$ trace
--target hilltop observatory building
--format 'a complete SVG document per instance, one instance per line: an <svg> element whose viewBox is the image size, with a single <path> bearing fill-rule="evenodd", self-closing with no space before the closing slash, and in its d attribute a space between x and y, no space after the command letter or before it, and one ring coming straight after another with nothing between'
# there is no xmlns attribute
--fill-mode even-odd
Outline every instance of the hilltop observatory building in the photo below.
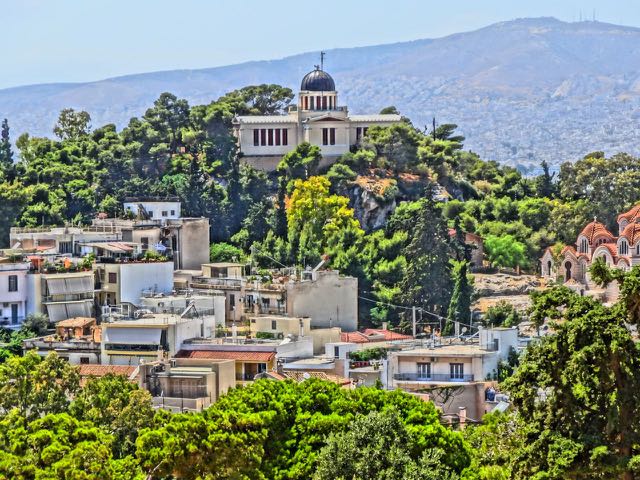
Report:
<svg viewBox="0 0 640 480"><path fill-rule="evenodd" d="M376 125L387 126L401 121L401 115L386 114L350 115L346 106L340 106L334 80L320 65L316 65L315 69L304 76L301 83L297 105L290 105L286 115L253 116L237 116L234 120L234 131L241 152L243 156L242 160L260 170L269 171L275 170L282 157L301 143L306 142L320 147L322 154L321 166L331 165L342 154L349 152L351 146L359 143L369 127Z"/></svg>

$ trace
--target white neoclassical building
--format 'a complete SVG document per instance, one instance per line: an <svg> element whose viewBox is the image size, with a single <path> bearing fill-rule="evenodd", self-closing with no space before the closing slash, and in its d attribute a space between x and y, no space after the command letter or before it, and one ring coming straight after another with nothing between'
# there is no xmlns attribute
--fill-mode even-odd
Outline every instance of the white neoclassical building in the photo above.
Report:
<svg viewBox="0 0 640 480"><path fill-rule="evenodd" d="M302 80L297 105L290 105L287 115L253 116L239 116L234 119L234 130L244 161L259 169L267 171L275 170L282 157L301 143L306 142L321 147L323 165L331 164L341 155L349 151L351 146L357 144L371 126L376 125L386 126L401 121L401 115L388 114L350 115L346 106L339 106L334 79L317 65L316 69L308 73Z"/></svg>

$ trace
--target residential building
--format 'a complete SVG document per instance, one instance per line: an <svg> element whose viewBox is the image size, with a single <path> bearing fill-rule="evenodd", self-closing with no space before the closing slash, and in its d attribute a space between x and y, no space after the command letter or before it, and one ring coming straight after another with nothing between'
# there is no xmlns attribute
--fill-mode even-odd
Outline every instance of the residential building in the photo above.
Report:
<svg viewBox="0 0 640 480"><path fill-rule="evenodd" d="M447 414L457 414L460 407L466 408L468 416L473 419L478 419L496 405L486 403L485 392L497 374L498 362L507 358L510 350L518 347L518 337L517 328L506 328L481 329L478 343L465 343L454 338L444 339L419 340L403 346L400 350L388 352L387 382L388 388L400 388L408 392L428 394L430 399Z"/></svg>
<svg viewBox="0 0 640 480"><path fill-rule="evenodd" d="M380 114L358 115L350 114L346 106L339 106L338 95L333 78L318 65L316 69L310 72L302 79L297 105L290 106L287 115L253 116L239 116L234 119L234 131L243 160L254 167L267 171L275 170L282 157L302 143L307 142L320 148L322 155L321 166L330 165L340 156L350 151L351 146L358 144L366 134L368 129L374 125L387 126L401 121L401 116L394 114Z"/></svg>
<svg viewBox="0 0 640 480"><path fill-rule="evenodd" d="M283 315L290 317L309 317L311 328L331 328L338 327L345 331L354 331L357 327L358 309L357 294L358 284L357 278L340 275L337 270L319 270L320 265L313 270L304 270L299 276L288 272L274 272L272 279L268 282L257 279L250 280L242 274L242 265L235 263L203 264L203 275L192 279L192 289L216 289L224 292L227 300L226 309L227 321L238 322L246 320L249 316L262 314Z"/></svg>
<svg viewBox="0 0 640 480"><path fill-rule="evenodd" d="M139 385L151 393L154 406L176 412L198 412L208 407L236 384L235 371L235 362L231 360L221 360L174 358L168 361L159 361L141 364L139 370Z"/></svg>
<svg viewBox="0 0 640 480"><path fill-rule="evenodd" d="M43 357L54 351L62 358L75 365L100 364L101 356L101 328L97 326L94 318L79 317L59 321L56 325L56 334L23 340L23 350L34 350Z"/></svg>
<svg viewBox="0 0 640 480"><path fill-rule="evenodd" d="M225 297L223 292L212 290L199 291L189 290L169 294L157 293L154 291L144 291L138 303L142 312L155 313L166 313L181 314L189 309L193 308L198 315L215 315L215 328L225 327Z"/></svg>
<svg viewBox="0 0 640 480"><path fill-rule="evenodd" d="M104 377L108 375L118 375L123 376L132 383L137 383L139 370L138 366L99 365L91 365L83 364L79 366L80 384L82 387L91 379Z"/></svg>
<svg viewBox="0 0 640 480"><path fill-rule="evenodd" d="M235 360L236 381L243 382L253 381L257 374L275 370L277 362L283 362L294 359L309 358L313 356L313 341L311 337L294 335L290 334L283 339L253 339L242 338L235 335L229 338L201 339L195 339L187 341L182 344L181 351L175 356L179 358L221 360Z"/></svg>
<svg viewBox="0 0 640 480"><path fill-rule="evenodd" d="M124 205L129 217L135 218L107 218L101 215L93 219L91 226L37 227L12 227L10 231L10 245L12 249L41 254L49 254L73 256L82 256L88 253L96 253L98 257L115 258L122 256L135 258L149 250L163 254L173 261L175 269L200 269L200 265L209 261L209 220L205 218L194 218L182 217L180 203L174 199L163 201L153 201L129 199Z"/></svg>
<svg viewBox="0 0 640 480"><path fill-rule="evenodd" d="M124 308L114 307L106 314L107 320L101 324L102 330L101 357L103 365L138 365L142 361L152 361L172 357L180 350L181 346L187 339L210 337L215 333L215 315L201 315L191 309L180 314L164 313L155 314L143 312L139 315Z"/></svg>
<svg viewBox="0 0 640 480"><path fill-rule="evenodd" d="M51 321L55 322L76 317L94 317L94 274L92 270L79 270L67 259L68 271L63 271L65 267L61 266L62 271L55 273L48 273L32 272L26 276L28 296L27 313L46 313Z"/></svg>
<svg viewBox="0 0 640 480"><path fill-rule="evenodd" d="M126 303L138 305L142 296L147 292L154 294L170 293L173 289L173 262L167 261L143 261L111 262L102 261L95 264L96 280L96 299L99 305L116 305Z"/></svg>
<svg viewBox="0 0 640 480"><path fill-rule="evenodd" d="M6 328L19 328L27 313L28 296L27 281L27 276L31 266L30 264L3 256L0 260L0 325Z"/></svg>
<svg viewBox="0 0 640 480"><path fill-rule="evenodd" d="M298 335L302 337L311 332L311 321L309 317L292 317L269 315L263 315L259 316L253 316L249 317L250 332L252 337L269 336L276 339L282 339L288 335Z"/></svg>

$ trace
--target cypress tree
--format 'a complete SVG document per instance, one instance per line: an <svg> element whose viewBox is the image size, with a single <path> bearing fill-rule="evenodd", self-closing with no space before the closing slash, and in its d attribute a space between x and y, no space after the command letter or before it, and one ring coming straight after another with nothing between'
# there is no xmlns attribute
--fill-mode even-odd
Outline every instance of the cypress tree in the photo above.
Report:
<svg viewBox="0 0 640 480"><path fill-rule="evenodd" d="M443 332L444 335L450 335L454 333L454 321L465 322L469 321L471 311L471 299L473 292L473 286L471 285L467 276L467 261L456 262L453 274L454 280L454 287L449 306L446 323Z"/></svg>
<svg viewBox="0 0 640 480"><path fill-rule="evenodd" d="M9 129L8 120L5 118L2 122L0 129L0 168L3 173L7 174L13 170L13 153L11 147Z"/></svg>
<svg viewBox="0 0 640 480"><path fill-rule="evenodd" d="M434 198L435 186L430 183L425 190L424 198L420 200L422 206L417 213L413 235L404 252L407 263L406 274L401 284L402 295L401 299L405 305L421 307L428 311L434 312L442 315L449 303L451 294L451 270L450 257L453 252L447 226L442 216L441 211Z"/></svg>

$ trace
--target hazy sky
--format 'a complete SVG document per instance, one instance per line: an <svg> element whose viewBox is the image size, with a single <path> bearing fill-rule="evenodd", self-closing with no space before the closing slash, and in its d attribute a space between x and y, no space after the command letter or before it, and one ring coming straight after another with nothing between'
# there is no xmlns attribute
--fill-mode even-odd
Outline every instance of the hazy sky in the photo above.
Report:
<svg viewBox="0 0 640 480"><path fill-rule="evenodd" d="M442 36L481 27L494 22L523 17L553 16L566 21L577 21L580 15L590 19L595 9L597 20L640 27L640 2L636 0L469 0L321 0L317 1L297 0L0 0L0 53L0 88L34 83L86 81L133 73L182 68L202 68L254 60L278 58L292 54L330 48L360 46Z"/></svg>

